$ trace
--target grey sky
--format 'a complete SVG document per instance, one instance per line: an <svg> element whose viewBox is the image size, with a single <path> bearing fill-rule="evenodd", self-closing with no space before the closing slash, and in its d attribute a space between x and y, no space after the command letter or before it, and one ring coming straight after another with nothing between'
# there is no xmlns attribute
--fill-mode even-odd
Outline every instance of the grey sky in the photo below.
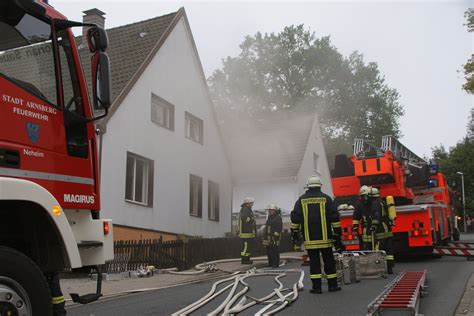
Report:
<svg viewBox="0 0 474 316"><path fill-rule="evenodd" d="M258 32L279 32L285 25L304 24L320 36L330 35L334 45L346 56L356 49L364 54L366 62L376 61L388 84L399 91L406 114L401 120L401 126L404 136L402 142L418 155L430 155L430 148L441 143L449 147L465 136L468 113L473 104L473 98L461 89L463 82L462 66L474 51L473 35L467 32L463 15L467 8L474 7L474 0L444 1L376 1L278 2L266 1L262 2L142 1L116 1L110 0L80 1L50 0L50 3L72 20L82 20L82 10L96 7L106 13L106 28L127 24L172 12L183 6L186 10L206 76L210 75L213 70L220 67L222 58L238 55L239 46L245 35L252 35Z"/></svg>

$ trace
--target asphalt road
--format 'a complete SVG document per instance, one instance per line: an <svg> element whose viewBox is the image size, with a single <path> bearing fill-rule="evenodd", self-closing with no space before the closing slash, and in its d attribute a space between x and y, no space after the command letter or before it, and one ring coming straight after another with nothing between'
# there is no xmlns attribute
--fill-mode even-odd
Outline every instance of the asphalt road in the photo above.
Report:
<svg viewBox="0 0 474 316"><path fill-rule="evenodd" d="M396 264L395 272L406 271L419 271L427 269L428 277L429 294L421 300L420 312L426 315L452 315L463 293L467 280L474 271L474 262L458 257L445 257L438 259L431 258L412 260L405 260ZM89 305L69 308L68 315L169 315L195 301L208 292L214 281L181 286L97 302ZM310 294L308 290L311 286L308 275L309 269L305 266L305 290L300 295L296 302L278 314L281 315L366 315L368 303L378 295L386 284L396 275L391 276L387 279L365 280L356 284L344 285L342 292L330 293L325 291L323 295ZM272 276L247 279L251 289L248 295L260 298L276 287ZM218 304L217 299L216 302L197 311L192 315L203 315L214 309ZM290 273L283 280L285 286L289 287L297 280L297 275ZM284 268L300 268L299 264L293 262ZM248 310L240 315L253 315L257 309ZM327 289L323 285L323 290Z"/></svg>

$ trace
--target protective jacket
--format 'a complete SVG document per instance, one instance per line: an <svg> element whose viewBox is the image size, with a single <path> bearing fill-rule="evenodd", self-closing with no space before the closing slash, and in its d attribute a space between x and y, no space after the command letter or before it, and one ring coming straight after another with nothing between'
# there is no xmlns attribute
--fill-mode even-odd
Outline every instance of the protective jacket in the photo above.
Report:
<svg viewBox="0 0 474 316"><path fill-rule="evenodd" d="M268 217L268 218L265 225L265 230L263 238L263 245L267 246L268 245L274 245L279 246L281 238L282 226L282 219L280 215L276 214L269 216Z"/></svg>
<svg viewBox="0 0 474 316"><path fill-rule="evenodd" d="M370 199L366 202L360 201L356 204L353 216L353 230L358 232L359 226L362 226L362 242L371 242L372 238L371 233L369 229L372 224L372 203Z"/></svg>
<svg viewBox="0 0 474 316"><path fill-rule="evenodd" d="M240 238L255 238L255 222L252 210L247 206L243 204L240 211L239 220L239 234Z"/></svg>
<svg viewBox="0 0 474 316"><path fill-rule="evenodd" d="M332 199L327 195L323 193L318 189L310 188L305 194L301 196L295 204L294 209L291 213L292 228L299 226L303 233L303 236L305 249L312 249L331 248L336 238L341 235L341 226L339 218L339 214L333 203Z"/></svg>
<svg viewBox="0 0 474 316"><path fill-rule="evenodd" d="M375 235L377 239L384 239L388 238L393 237L393 233L392 233L390 221L388 215L388 208L385 202L381 198L377 197L372 199L371 203L372 217L372 224L376 226Z"/></svg>

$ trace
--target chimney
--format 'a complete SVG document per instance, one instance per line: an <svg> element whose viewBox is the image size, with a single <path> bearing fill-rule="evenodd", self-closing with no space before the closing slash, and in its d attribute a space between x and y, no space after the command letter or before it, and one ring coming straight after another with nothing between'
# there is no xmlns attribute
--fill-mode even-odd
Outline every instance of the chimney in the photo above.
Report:
<svg viewBox="0 0 474 316"><path fill-rule="evenodd" d="M96 8L95 8L83 11L84 14L83 19L83 23L93 23L103 28L105 28L105 16L104 18L105 13L100 10ZM83 38L85 38L87 31L89 27L83 27Z"/></svg>

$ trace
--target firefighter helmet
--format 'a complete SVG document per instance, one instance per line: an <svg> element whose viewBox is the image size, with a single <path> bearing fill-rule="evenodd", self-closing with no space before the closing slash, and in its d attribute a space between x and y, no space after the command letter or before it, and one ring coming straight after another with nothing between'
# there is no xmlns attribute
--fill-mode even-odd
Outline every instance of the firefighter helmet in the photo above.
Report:
<svg viewBox="0 0 474 316"><path fill-rule="evenodd" d="M348 205L347 210L352 211L356 210L354 209L356 208L352 205Z"/></svg>
<svg viewBox="0 0 474 316"><path fill-rule="evenodd" d="M343 211L348 209L348 205L346 204L340 204L337 208L338 211Z"/></svg>
<svg viewBox="0 0 474 316"><path fill-rule="evenodd" d="M372 189L368 186L364 185L360 187L359 196L368 195L370 194L370 189Z"/></svg>
<svg viewBox="0 0 474 316"><path fill-rule="evenodd" d="M252 197L246 197L244 200L244 204L250 203L254 203L255 201L256 200Z"/></svg>
<svg viewBox="0 0 474 316"><path fill-rule="evenodd" d="M306 182L306 188L312 188L321 187L322 185L321 180L318 176L314 176L309 177Z"/></svg>
<svg viewBox="0 0 474 316"><path fill-rule="evenodd" d="M269 210L273 210L277 211L280 209L274 204L270 204L268 205L266 210L268 211Z"/></svg>
<svg viewBox="0 0 474 316"><path fill-rule="evenodd" d="M380 197L379 190L377 188L373 187L369 189L371 190L370 191L369 195L372 197Z"/></svg>

